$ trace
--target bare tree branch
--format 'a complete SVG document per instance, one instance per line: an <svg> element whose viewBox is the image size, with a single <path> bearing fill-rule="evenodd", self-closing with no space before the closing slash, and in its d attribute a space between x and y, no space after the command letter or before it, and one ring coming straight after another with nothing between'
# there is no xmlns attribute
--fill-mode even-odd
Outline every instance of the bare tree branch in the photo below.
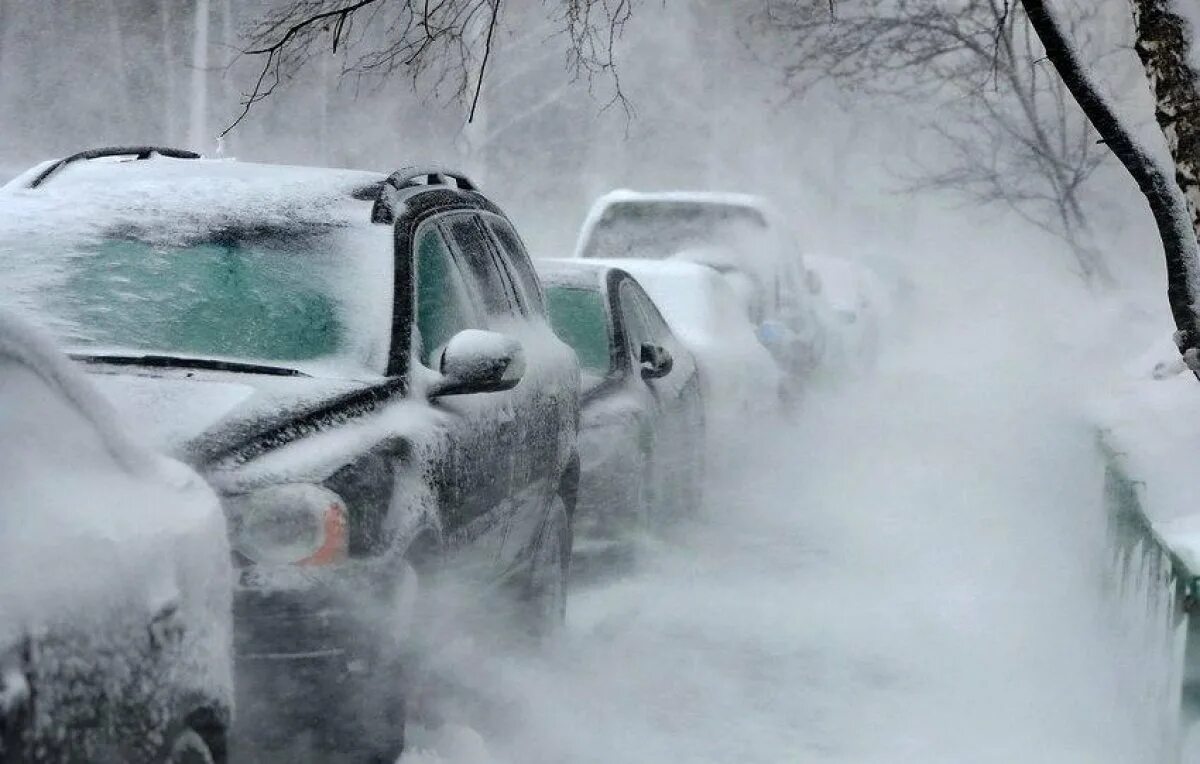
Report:
<svg viewBox="0 0 1200 764"><path fill-rule="evenodd" d="M272 95L283 81L295 75L315 55L341 55L341 77L389 77L403 72L417 89L427 75L428 90L436 94L449 84L455 97L470 104L468 122L474 119L483 94L484 74L494 53L494 34L503 20L502 0L288 0L251 27L243 55L262 59L258 73L241 102L241 113L220 135L225 135L239 125L256 105ZM639 0L544 0L547 15L557 18L567 49L567 67L591 84L597 76L605 76L614 84L613 96L604 108L618 103L629 112L630 105L622 89L616 65L615 45ZM484 13L488 18L485 35L475 35L476 19Z"/></svg>
<svg viewBox="0 0 1200 764"><path fill-rule="evenodd" d="M981 204L1002 204L1068 242L1077 270L1088 280L1104 284L1111 279L1099 252L1092 244L1087 217L1079 200L1087 181L1104 160L1104 154L1094 151L1091 140L1077 141L1078 135L1093 135L1085 118L1064 105L1069 96L1059 83L1041 72L1041 52L1027 27L1016 22L1022 9L1011 0L964 0L950 5L943 0L860 0L840 5L836 23L831 23L824 0L798 0L771 4L756 16L756 27L789 40L783 64L787 78L801 95L820 81L863 93L908 99L924 97L939 105L935 124L928 125L930 134L940 141L951 164L936 170L918 165L916 177L908 178L912 188L947 189L956 186ZM1092 10L1073 18L1073 25L1083 28Z"/></svg>
<svg viewBox="0 0 1200 764"><path fill-rule="evenodd" d="M1156 222L1164 250L1168 275L1167 298L1177 327L1176 343L1194 373L1200 378L1200 304L1200 253L1184 195L1168 174L1138 142L1122 122L1090 76L1067 33L1065 26L1043 0L1021 0L1029 21L1045 49L1046 55L1074 99L1103 139L1135 181L1146 198Z"/></svg>

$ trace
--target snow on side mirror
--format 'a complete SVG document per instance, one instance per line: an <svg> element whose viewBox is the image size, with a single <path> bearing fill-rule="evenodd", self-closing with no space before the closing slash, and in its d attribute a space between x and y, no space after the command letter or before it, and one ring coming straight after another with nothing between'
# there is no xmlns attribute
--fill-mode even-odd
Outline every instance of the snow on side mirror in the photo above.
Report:
<svg viewBox="0 0 1200 764"><path fill-rule="evenodd" d="M434 397L502 391L510 389L519 383L524 374L526 365L522 345L514 339L495 332L471 329L460 332L451 338L442 353L440 363L442 378L430 391L430 398Z"/></svg>
<svg viewBox="0 0 1200 764"><path fill-rule="evenodd" d="M665 347L649 343L645 343L641 345L639 357L641 369L641 375L643 379L657 379L668 375L673 367L673 358L670 353Z"/></svg>

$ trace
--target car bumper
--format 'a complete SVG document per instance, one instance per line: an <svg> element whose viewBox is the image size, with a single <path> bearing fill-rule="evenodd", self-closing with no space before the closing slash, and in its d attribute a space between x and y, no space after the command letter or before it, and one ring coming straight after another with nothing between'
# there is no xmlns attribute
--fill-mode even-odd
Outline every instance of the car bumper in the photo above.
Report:
<svg viewBox="0 0 1200 764"><path fill-rule="evenodd" d="M304 751L345 750L348 741L369 740L387 735L390 726L404 723L396 714L404 702L403 671L408 619L396 591L404 582L386 579L384 570L363 569L331 571L289 581L287 585L267 585L246 573L234 596L234 641L237 684L237 735L248 752L279 751L301 747Z"/></svg>

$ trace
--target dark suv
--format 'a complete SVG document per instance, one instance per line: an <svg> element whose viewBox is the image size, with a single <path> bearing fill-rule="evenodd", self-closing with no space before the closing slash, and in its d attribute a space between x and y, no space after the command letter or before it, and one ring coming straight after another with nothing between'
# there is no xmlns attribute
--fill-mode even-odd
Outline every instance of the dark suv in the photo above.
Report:
<svg viewBox="0 0 1200 764"><path fill-rule="evenodd" d="M576 451L579 373L575 357L546 324L541 287L514 226L468 179L432 166L383 174L204 159L188 152L142 147L93 151L36 167L0 191L0 299L40 315L137 432L198 469L218 490L226 507L239 580L234 602L239 724L263 747L290 739L298 728L319 730L310 745L344 749L349 741L365 742L372 756L394 757L404 744L403 646L422 603L416 582L445 567L500 586L484 590L513 596L525 628L544 633L563 618L578 470Z"/></svg>

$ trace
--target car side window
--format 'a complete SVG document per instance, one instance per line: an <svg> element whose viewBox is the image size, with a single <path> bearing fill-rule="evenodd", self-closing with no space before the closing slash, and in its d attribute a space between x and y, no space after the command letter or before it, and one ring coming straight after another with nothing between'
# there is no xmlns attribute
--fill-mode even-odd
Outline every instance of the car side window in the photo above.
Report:
<svg viewBox="0 0 1200 764"><path fill-rule="evenodd" d="M442 234L436 225L428 224L416 236L416 295L415 326L417 333L417 350L420 361L428 367L437 369L436 355L453 336L462 330L481 327L461 272Z"/></svg>
<svg viewBox="0 0 1200 764"><path fill-rule="evenodd" d="M443 223L445 230L469 271L477 287L488 315L496 317L505 317L519 314L514 293L508 277L497 261L492 242L473 213L452 215L446 218Z"/></svg>
<svg viewBox="0 0 1200 764"><path fill-rule="evenodd" d="M666 346L673 335L657 308L645 292L638 287L634 286L631 291L643 315L643 319L650 341Z"/></svg>
<svg viewBox="0 0 1200 764"><path fill-rule="evenodd" d="M628 279L623 279L619 285L618 298L627 342L633 357L635 368L639 360L641 344L654 341L652 334L638 302L637 287Z"/></svg>
<svg viewBox="0 0 1200 764"><path fill-rule="evenodd" d="M486 218L487 224L503 253L526 304L531 312L540 315L545 315L545 302L540 283L536 275L526 249L513 227L503 218L489 214Z"/></svg>

